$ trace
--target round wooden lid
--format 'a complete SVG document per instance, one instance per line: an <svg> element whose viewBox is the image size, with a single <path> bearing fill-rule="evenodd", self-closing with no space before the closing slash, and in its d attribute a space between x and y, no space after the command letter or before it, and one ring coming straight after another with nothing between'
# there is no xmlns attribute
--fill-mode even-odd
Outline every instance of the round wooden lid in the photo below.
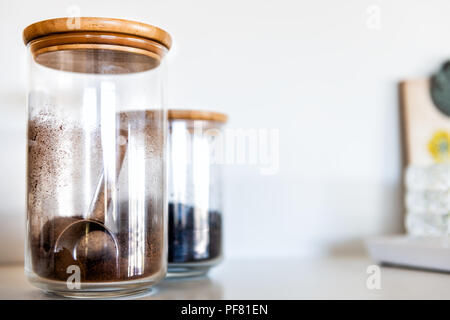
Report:
<svg viewBox="0 0 450 320"><path fill-rule="evenodd" d="M137 72L149 70L159 66L162 59L171 46L171 36L163 30L154 26L138 22L120 19L87 17L78 17L76 18L59 18L41 21L28 26L23 33L23 38L36 62L44 66L54 69L75 72L103 74L115 74Z"/></svg>
<svg viewBox="0 0 450 320"><path fill-rule="evenodd" d="M170 49L172 42L170 35L165 31L155 26L139 22L121 19L93 17L77 17L73 18L58 18L41 21L30 25L26 27L23 33L23 39L25 44L39 38L51 35L72 32L84 32L107 33L117 33L141 38L154 41L159 43L168 49ZM114 45L115 43L109 43Z"/></svg>
<svg viewBox="0 0 450 320"><path fill-rule="evenodd" d="M209 111L193 110L174 110L172 109L168 111L168 116L169 120L199 120L212 121L217 122L226 123L228 119L227 115L222 113Z"/></svg>

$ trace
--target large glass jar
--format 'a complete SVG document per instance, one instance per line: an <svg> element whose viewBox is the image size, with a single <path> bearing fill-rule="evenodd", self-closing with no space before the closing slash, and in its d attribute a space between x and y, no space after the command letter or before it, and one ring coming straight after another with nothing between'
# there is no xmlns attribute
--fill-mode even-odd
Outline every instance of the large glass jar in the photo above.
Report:
<svg viewBox="0 0 450 320"><path fill-rule="evenodd" d="M222 255L222 186L221 167L223 163L223 135L221 128L227 120L227 115L215 112L184 110L169 110L168 158L169 174L169 233L168 276L173 277L197 276L207 273L211 267L220 262Z"/></svg>
<svg viewBox="0 0 450 320"><path fill-rule="evenodd" d="M163 59L171 44L170 36L164 31L153 26L131 21L102 18L59 18L36 23L24 29L24 38L29 54L29 66L27 184L27 245L25 267L28 279L36 286L44 290L67 296L79 297L124 295L146 290L165 276L167 265L167 240L166 219L167 211L165 163L167 116L164 107L163 86L165 78Z"/></svg>

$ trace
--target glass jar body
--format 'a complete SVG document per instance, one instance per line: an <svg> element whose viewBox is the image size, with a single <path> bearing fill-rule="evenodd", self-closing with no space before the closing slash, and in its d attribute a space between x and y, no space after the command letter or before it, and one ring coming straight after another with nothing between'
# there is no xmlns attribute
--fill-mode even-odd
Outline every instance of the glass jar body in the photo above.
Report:
<svg viewBox="0 0 450 320"><path fill-rule="evenodd" d="M219 263L222 258L222 183L221 153L223 148L221 129L221 123L211 121L197 120L169 119L168 152L169 180L169 215L168 220L169 228L168 260L169 258L168 277L198 276L207 273L211 267Z"/></svg>
<svg viewBox="0 0 450 320"><path fill-rule="evenodd" d="M142 72L123 72L128 64L133 64L133 57L120 52L120 60L114 51L66 50L52 53L50 67L38 63L33 54L29 54L29 67L27 178L27 245L25 267L28 278L35 286L47 291L73 297L123 295L147 289L165 276L167 265L167 240L166 219L167 211L165 162L167 121L164 106L163 88L165 68L163 63Z"/></svg>

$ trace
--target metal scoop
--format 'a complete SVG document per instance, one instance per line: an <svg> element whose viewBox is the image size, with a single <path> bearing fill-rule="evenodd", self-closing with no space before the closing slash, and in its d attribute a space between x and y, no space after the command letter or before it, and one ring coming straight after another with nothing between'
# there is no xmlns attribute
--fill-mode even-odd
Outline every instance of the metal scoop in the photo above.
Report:
<svg viewBox="0 0 450 320"><path fill-rule="evenodd" d="M109 204L111 202L110 193L105 187L105 172L103 172L100 178L94 195L90 204L88 217L71 223L63 229L56 239L54 247L54 254L67 249L71 254L73 258L77 260L82 259L80 255L90 250L90 255L98 256L105 255L109 258L115 257L116 265L118 265L119 251L119 246L117 238L113 232L105 226L105 216L110 207ZM119 158L116 176L118 177L124 160L128 142L128 135L126 131L121 131L121 137L126 139L119 145Z"/></svg>

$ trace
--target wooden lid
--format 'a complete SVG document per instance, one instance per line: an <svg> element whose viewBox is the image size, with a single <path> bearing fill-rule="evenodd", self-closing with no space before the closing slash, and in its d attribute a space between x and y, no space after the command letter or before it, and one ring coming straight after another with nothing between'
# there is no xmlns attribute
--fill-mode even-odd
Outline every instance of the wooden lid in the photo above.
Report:
<svg viewBox="0 0 450 320"><path fill-rule="evenodd" d="M23 35L25 45L38 38L50 35L71 32L85 32L116 33L138 37L157 42L170 49L172 42L170 35L165 31L155 26L138 22L128 20L108 18L92 17L79 17L75 18L58 18L45 20L32 24L25 28Z"/></svg>
<svg viewBox="0 0 450 320"><path fill-rule="evenodd" d="M23 40L29 47L35 61L40 64L53 69L76 72L89 73L114 74L137 72L149 70L158 66L171 45L171 36L163 30L154 26L138 22L119 19L87 17L77 18L59 18L41 21L28 26L23 33Z"/></svg>
<svg viewBox="0 0 450 320"><path fill-rule="evenodd" d="M226 123L228 119L227 115L222 113L209 111L193 110L174 110L172 109L168 111L168 116L169 120L199 120L212 121L217 122Z"/></svg>

